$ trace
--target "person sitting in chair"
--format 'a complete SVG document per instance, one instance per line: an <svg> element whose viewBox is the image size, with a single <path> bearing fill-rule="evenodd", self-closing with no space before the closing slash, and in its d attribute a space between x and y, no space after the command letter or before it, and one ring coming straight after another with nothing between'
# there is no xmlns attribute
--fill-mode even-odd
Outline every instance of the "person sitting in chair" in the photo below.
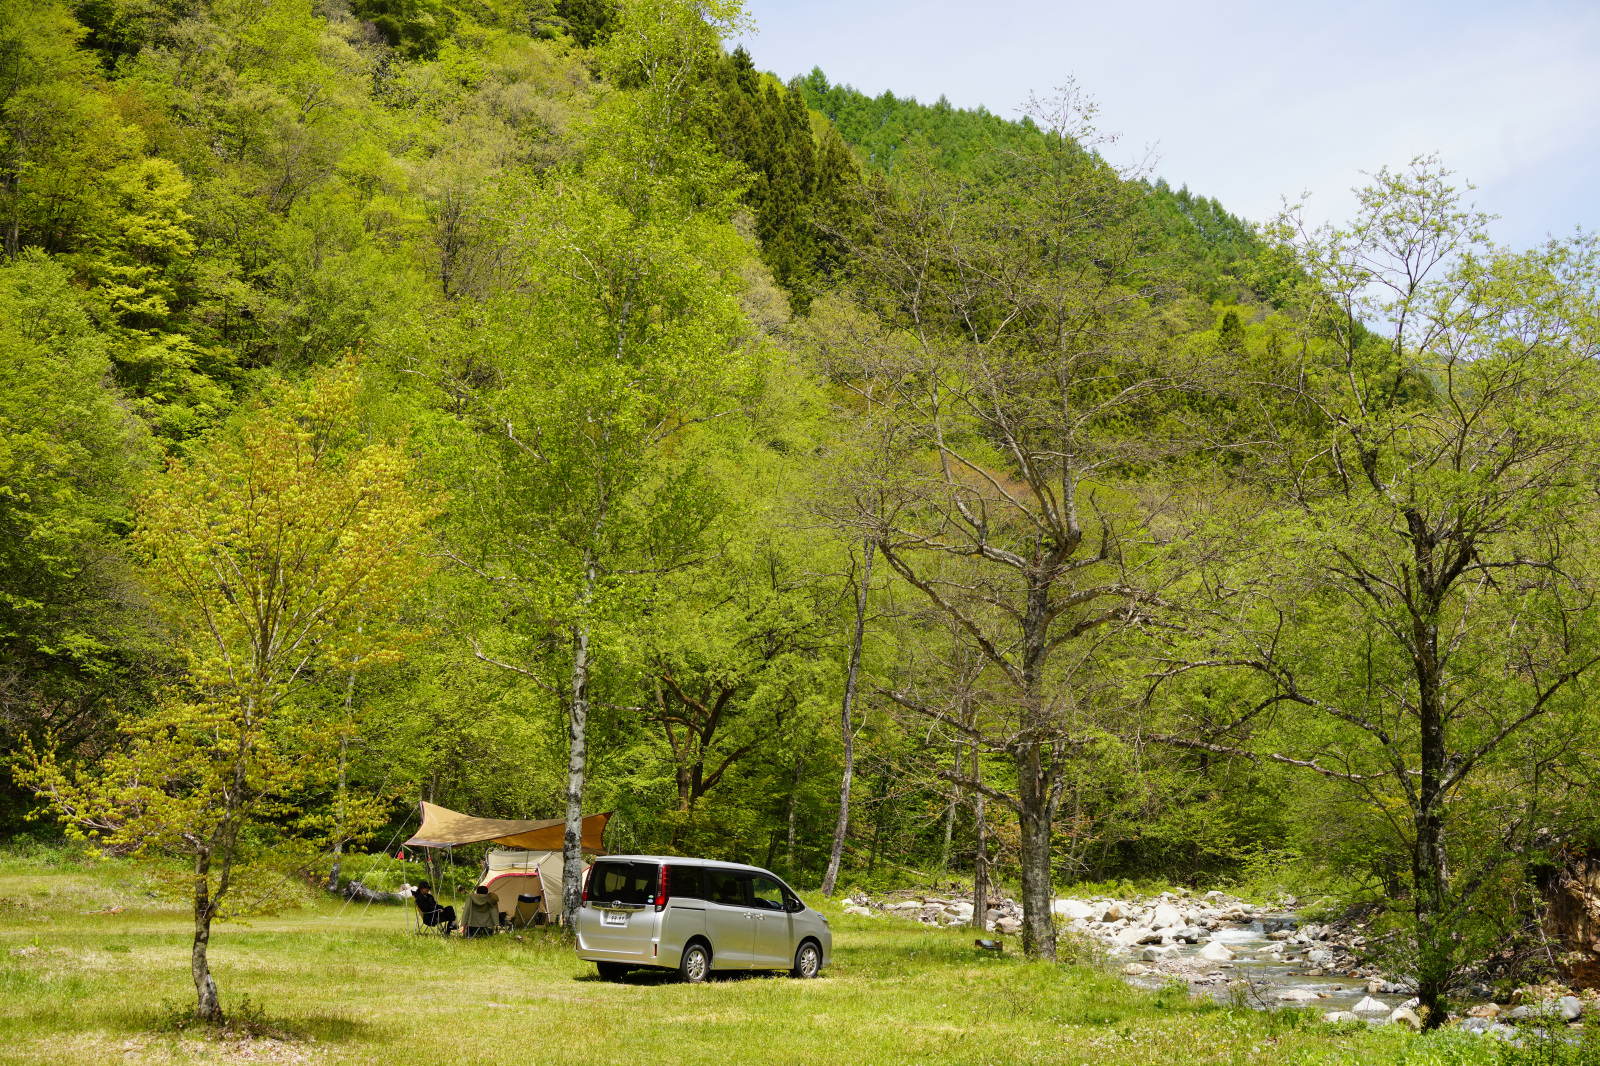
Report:
<svg viewBox="0 0 1600 1066"><path fill-rule="evenodd" d="M468 898L463 918L464 936L489 936L501 926L497 895L490 892L486 885L478 885Z"/></svg>
<svg viewBox="0 0 1600 1066"><path fill-rule="evenodd" d="M440 905L432 894L430 884L422 880L414 890L413 898L424 926L432 928L443 925L445 933L456 928L456 915L453 907Z"/></svg>

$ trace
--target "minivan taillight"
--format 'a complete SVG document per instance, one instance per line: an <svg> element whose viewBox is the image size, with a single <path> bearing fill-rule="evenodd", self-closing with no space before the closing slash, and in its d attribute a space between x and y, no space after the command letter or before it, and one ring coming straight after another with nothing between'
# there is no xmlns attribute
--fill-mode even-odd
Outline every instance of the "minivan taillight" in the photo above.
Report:
<svg viewBox="0 0 1600 1066"><path fill-rule="evenodd" d="M668 902L670 890L669 881L669 866L664 864L660 867L659 876L659 890L655 902L655 909L658 913L663 910Z"/></svg>
<svg viewBox="0 0 1600 1066"><path fill-rule="evenodd" d="M586 906L590 899L590 874L592 871L592 865L590 869L585 871L582 878L582 885L581 904Z"/></svg>

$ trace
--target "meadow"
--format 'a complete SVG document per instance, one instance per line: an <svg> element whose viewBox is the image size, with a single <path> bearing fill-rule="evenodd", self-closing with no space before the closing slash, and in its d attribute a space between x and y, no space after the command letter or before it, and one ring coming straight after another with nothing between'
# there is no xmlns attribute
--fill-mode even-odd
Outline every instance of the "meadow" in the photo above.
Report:
<svg viewBox="0 0 1600 1066"><path fill-rule="evenodd" d="M234 1024L220 1033L182 1025L194 998L187 970L191 923L181 903L151 896L151 883L127 862L56 856L0 860L0 1063L205 1062L610 1064L629 1063L1097 1064L1404 1063L1413 1066L1495 1062L1494 1050L1457 1034L1417 1037L1396 1030L1327 1026L1315 1011L1262 1011L1193 999L1181 988L1141 992L1106 970L1028 962L975 950L970 931L927 928L891 918L844 916L838 904L810 897L829 912L836 938L834 963L818 981L802 982L783 976L735 976L692 987L640 973L621 983L606 983L553 932L468 941L415 934L407 907L350 905L313 895L274 916L222 924L213 937L212 965Z"/></svg>

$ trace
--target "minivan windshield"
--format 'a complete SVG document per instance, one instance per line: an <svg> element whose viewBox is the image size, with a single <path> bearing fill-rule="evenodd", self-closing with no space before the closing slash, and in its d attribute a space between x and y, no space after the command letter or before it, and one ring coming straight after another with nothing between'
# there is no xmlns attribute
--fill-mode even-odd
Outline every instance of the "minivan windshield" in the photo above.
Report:
<svg viewBox="0 0 1600 1066"><path fill-rule="evenodd" d="M656 891L659 868L655 863L600 860L595 863L590 873L589 888L589 899L602 906L609 903L643 905L653 901Z"/></svg>

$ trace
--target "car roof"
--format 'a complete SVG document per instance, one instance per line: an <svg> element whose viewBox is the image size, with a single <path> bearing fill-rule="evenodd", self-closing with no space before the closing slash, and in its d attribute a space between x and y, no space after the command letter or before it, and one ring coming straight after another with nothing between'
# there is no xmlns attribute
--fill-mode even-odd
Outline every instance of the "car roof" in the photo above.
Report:
<svg viewBox="0 0 1600 1066"><path fill-rule="evenodd" d="M639 855L608 855L595 859L596 863L610 861L633 861L683 865L696 865L754 872L776 877L771 871L764 868L740 863L683 856Z"/></svg>

